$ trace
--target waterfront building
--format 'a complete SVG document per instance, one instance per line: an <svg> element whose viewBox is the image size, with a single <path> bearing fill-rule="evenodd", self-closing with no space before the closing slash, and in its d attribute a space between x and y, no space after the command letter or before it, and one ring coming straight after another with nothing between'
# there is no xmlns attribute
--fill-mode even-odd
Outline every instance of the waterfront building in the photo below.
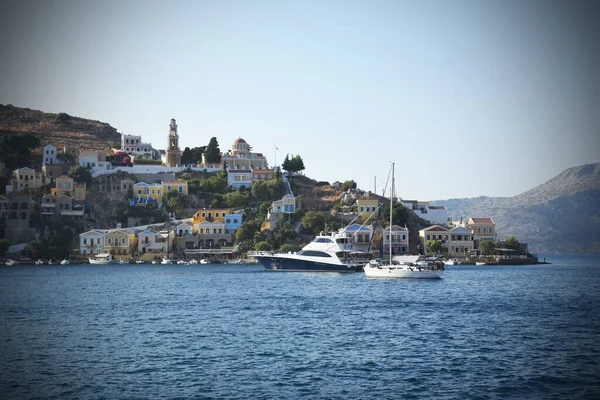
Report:
<svg viewBox="0 0 600 400"><path fill-rule="evenodd" d="M111 229L104 234L104 242L103 253L109 253L119 258L128 258L132 257L137 245L137 238L134 234L122 229Z"/></svg>
<svg viewBox="0 0 600 400"><path fill-rule="evenodd" d="M183 223L176 226L175 233L175 248L180 250L198 248L198 236L193 233L194 228L192 224L188 223Z"/></svg>
<svg viewBox="0 0 600 400"><path fill-rule="evenodd" d="M365 226L355 223L340 229L338 233L344 234L347 236L351 237L354 245L354 247L357 251L372 252L372 243L373 231L371 226Z"/></svg>
<svg viewBox="0 0 600 400"><path fill-rule="evenodd" d="M200 258L223 259L232 258L235 254L235 250L233 246L235 230L242 224L242 215L232 213L231 209L227 208L213 209L208 209L204 208L199 210L193 215L191 223L193 227L192 231L197 240L193 249L189 244L185 246L185 255L189 258Z"/></svg>
<svg viewBox="0 0 600 400"><path fill-rule="evenodd" d="M169 129L169 133L167 143L167 147L165 153L166 166L171 167L177 167L181 166L181 152L179 146L179 136L178 136L176 120L173 118L170 122Z"/></svg>
<svg viewBox="0 0 600 400"><path fill-rule="evenodd" d="M99 254L104 252L104 241L107 230L103 229L93 229L79 235L79 253L82 255L92 255Z"/></svg>
<svg viewBox="0 0 600 400"><path fill-rule="evenodd" d="M43 164L58 164L60 163L57 156L57 148L50 144L44 146L42 151L43 157Z"/></svg>
<svg viewBox="0 0 600 400"><path fill-rule="evenodd" d="M390 239L391 241L391 247L392 255L403 255L409 253L409 230L405 227L401 227L397 225L393 225L390 230L390 227L385 228L383 232L383 239L382 248L384 256L389 256L390 250Z"/></svg>
<svg viewBox="0 0 600 400"><path fill-rule="evenodd" d="M457 258L462 257L467 257L474 254L474 238L472 232L468 229L464 227L458 226L453 228L449 230L450 236L450 241L446 245L448 252L448 257L453 257Z"/></svg>
<svg viewBox="0 0 600 400"><path fill-rule="evenodd" d="M138 234L138 243L137 241L138 252L143 260L150 260L154 258L161 258L171 254L173 250L173 246L175 234L172 230L162 230L158 232L154 232L150 230L144 230Z"/></svg>
<svg viewBox="0 0 600 400"><path fill-rule="evenodd" d="M439 225L435 225L419 230L419 246L423 251L423 255L428 253L427 245L427 241L432 240L441 240L446 247L449 242L450 236L449 229Z"/></svg>
<svg viewBox="0 0 600 400"><path fill-rule="evenodd" d="M477 241L484 239L488 239L495 240L496 238L495 224L492 218L469 218L466 226L472 233Z"/></svg>

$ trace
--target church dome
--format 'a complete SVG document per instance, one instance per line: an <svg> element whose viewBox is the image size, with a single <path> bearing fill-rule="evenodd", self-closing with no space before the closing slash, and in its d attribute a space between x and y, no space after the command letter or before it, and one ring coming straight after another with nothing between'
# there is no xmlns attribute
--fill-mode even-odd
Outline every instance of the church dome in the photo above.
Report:
<svg viewBox="0 0 600 400"><path fill-rule="evenodd" d="M240 138L235 139L233 143L234 145L240 143L247 143L243 138L239 137Z"/></svg>

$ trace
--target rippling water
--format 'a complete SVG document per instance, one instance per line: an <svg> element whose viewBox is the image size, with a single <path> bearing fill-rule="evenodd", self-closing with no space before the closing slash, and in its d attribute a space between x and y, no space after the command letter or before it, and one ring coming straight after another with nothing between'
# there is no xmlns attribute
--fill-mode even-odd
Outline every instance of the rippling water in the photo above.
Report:
<svg viewBox="0 0 600 400"><path fill-rule="evenodd" d="M443 281L368 280L361 274L312 274L265 272L258 266L183 266L175 265L0 267L0 391L2 398L244 398L261 399L306 397L327 399L470 398L494 399L517 398L600 398L600 257L551 257L552 265L511 267L449 267Z"/></svg>

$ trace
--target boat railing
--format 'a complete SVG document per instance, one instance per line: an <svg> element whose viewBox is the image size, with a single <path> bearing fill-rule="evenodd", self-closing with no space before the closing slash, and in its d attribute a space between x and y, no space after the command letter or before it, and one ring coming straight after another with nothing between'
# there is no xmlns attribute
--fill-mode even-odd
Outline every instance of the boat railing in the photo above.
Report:
<svg viewBox="0 0 600 400"><path fill-rule="evenodd" d="M256 256L270 256L274 254L274 252L270 251L249 251L247 254L247 256L251 257Z"/></svg>

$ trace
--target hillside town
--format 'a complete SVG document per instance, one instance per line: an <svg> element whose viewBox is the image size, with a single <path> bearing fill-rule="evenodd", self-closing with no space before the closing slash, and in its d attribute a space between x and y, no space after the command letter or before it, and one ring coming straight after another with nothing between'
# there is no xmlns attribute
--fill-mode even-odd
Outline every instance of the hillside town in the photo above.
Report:
<svg viewBox="0 0 600 400"><path fill-rule="evenodd" d="M307 178L300 174L304 167L301 157L288 155L281 166L270 165L264 153L255 152L247 141L240 137L232 141L230 150L220 151L215 137L206 147L181 150L176 119L170 119L165 149L156 149L139 135L121 134L120 146L103 149L59 149L51 143L40 143L41 151L32 150L30 156L12 169L5 163L0 164L1 174L9 178L0 199L0 239L7 243L2 255L31 260L75 259L81 262L100 255L107 255L123 262L151 262L164 259L183 260L208 260L212 262L232 262L246 257L247 252L256 250L297 251L310 235L329 230L352 237L357 248L382 258L389 254L442 254L448 258L466 260L496 251L502 254L528 254L526 245L512 242L500 244L493 219L483 216L474 216L456 221L449 220L447 208L424 201L402 199L394 194L394 223L391 227L380 216L390 210L384 197L357 189L353 181L332 183L335 198L324 206L313 204L305 193L295 193L295 183ZM488 241L495 244L491 249L479 245Z"/></svg>

